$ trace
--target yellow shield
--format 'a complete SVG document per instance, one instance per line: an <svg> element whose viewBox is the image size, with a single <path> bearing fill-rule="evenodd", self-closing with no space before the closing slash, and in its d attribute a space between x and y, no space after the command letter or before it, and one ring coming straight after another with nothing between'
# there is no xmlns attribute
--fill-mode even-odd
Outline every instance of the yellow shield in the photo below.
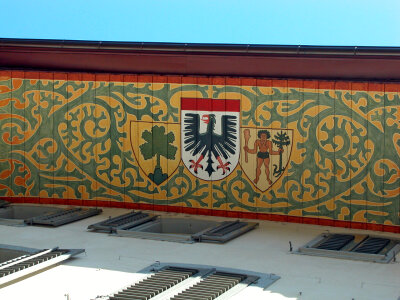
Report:
<svg viewBox="0 0 400 300"><path fill-rule="evenodd" d="M241 140L242 142L240 163L244 172L256 188L263 192L269 189L283 174L289 163L292 146L293 131L290 129L284 129L241 127Z"/></svg>
<svg viewBox="0 0 400 300"><path fill-rule="evenodd" d="M130 132L130 137L132 149L137 162L140 168L153 183L157 185L160 185L166 181L178 167L181 155L180 150L180 124L176 123L150 122L142 121L131 121Z"/></svg>

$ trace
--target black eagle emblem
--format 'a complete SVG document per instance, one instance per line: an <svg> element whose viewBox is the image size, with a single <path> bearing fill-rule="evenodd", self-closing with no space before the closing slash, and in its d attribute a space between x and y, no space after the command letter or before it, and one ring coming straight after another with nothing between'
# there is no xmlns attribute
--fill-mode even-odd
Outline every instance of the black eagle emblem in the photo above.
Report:
<svg viewBox="0 0 400 300"><path fill-rule="evenodd" d="M224 162L222 159L227 160L231 155L235 154L235 149L237 141L237 131L236 126L238 121L236 116L228 115L222 116L221 121L222 130L221 134L216 133L215 130L216 119L215 114L202 115L201 121L207 124L206 132L200 133L200 117L199 114L191 113L186 113L184 120L184 148L193 156L200 155L197 161L194 160L190 160L190 168L193 168L196 175L198 168L203 169L201 162L207 156L207 165L205 170L210 176L215 171L212 166L213 160L212 153L218 162L217 170L222 169L224 175L226 171L230 171L229 167L230 163L229 161Z"/></svg>

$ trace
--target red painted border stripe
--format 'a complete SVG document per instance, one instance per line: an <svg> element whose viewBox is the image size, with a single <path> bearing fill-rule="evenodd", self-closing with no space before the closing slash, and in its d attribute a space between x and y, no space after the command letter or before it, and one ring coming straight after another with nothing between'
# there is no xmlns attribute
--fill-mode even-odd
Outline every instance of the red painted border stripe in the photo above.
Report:
<svg viewBox="0 0 400 300"><path fill-rule="evenodd" d="M307 217L290 216L265 213L243 212L221 210L205 209L201 209L190 207L166 206L167 211L199 215L223 215L224 217L239 218L253 219L273 221L295 223L311 224L316 225L325 226L366 229L372 231L379 231L395 233L400 233L400 225L387 225L367 223L356 222L336 220ZM165 211L164 205L157 205L138 203L112 201L88 200L82 200L80 205L85 206L112 207L131 209L153 210L158 211ZM71 205L71 200L77 200L75 199L49 198L29 197L14 197L0 196L0 199L15 203L33 203L50 204Z"/></svg>
<svg viewBox="0 0 400 300"><path fill-rule="evenodd" d="M186 98L181 98L181 109L184 110L207 111L217 111L240 112L240 99L235 100L231 99L226 100L224 99L208 99Z"/></svg>

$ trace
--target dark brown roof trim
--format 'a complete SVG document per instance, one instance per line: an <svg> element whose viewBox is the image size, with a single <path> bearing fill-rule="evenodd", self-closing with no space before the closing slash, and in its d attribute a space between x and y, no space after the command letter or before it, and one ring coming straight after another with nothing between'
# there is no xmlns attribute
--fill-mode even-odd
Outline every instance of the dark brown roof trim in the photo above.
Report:
<svg viewBox="0 0 400 300"><path fill-rule="evenodd" d="M241 44L221 44L199 43L166 43L144 42L123 42L101 41L58 40L30 39L18 39L0 38L0 47L8 47L12 46L21 47L31 47L50 48L57 49L61 48L66 49L109 50L137 51L178 52L209 53L217 53L226 54L231 53L247 55L258 54L273 54L296 55L308 55L361 56L400 56L400 47L379 47L357 46L322 46L300 45L275 45Z"/></svg>
<svg viewBox="0 0 400 300"><path fill-rule="evenodd" d="M335 46L244 45L236 44L205 44L121 42L17 39L0 39L0 68L64 71L126 73L145 73L212 76L239 76L289 78L372 80L385 81L400 81L400 47L369 47Z"/></svg>

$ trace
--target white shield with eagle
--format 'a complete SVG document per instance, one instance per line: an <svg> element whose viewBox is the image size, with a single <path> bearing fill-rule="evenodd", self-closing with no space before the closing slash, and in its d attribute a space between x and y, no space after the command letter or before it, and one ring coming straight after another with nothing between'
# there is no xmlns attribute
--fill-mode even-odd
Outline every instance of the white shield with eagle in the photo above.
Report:
<svg viewBox="0 0 400 300"><path fill-rule="evenodd" d="M230 175L237 165L239 160L240 148L240 140L239 127L240 117L240 100L213 99L181 98L181 146L182 160L190 172L195 176L204 180L220 180Z"/></svg>

